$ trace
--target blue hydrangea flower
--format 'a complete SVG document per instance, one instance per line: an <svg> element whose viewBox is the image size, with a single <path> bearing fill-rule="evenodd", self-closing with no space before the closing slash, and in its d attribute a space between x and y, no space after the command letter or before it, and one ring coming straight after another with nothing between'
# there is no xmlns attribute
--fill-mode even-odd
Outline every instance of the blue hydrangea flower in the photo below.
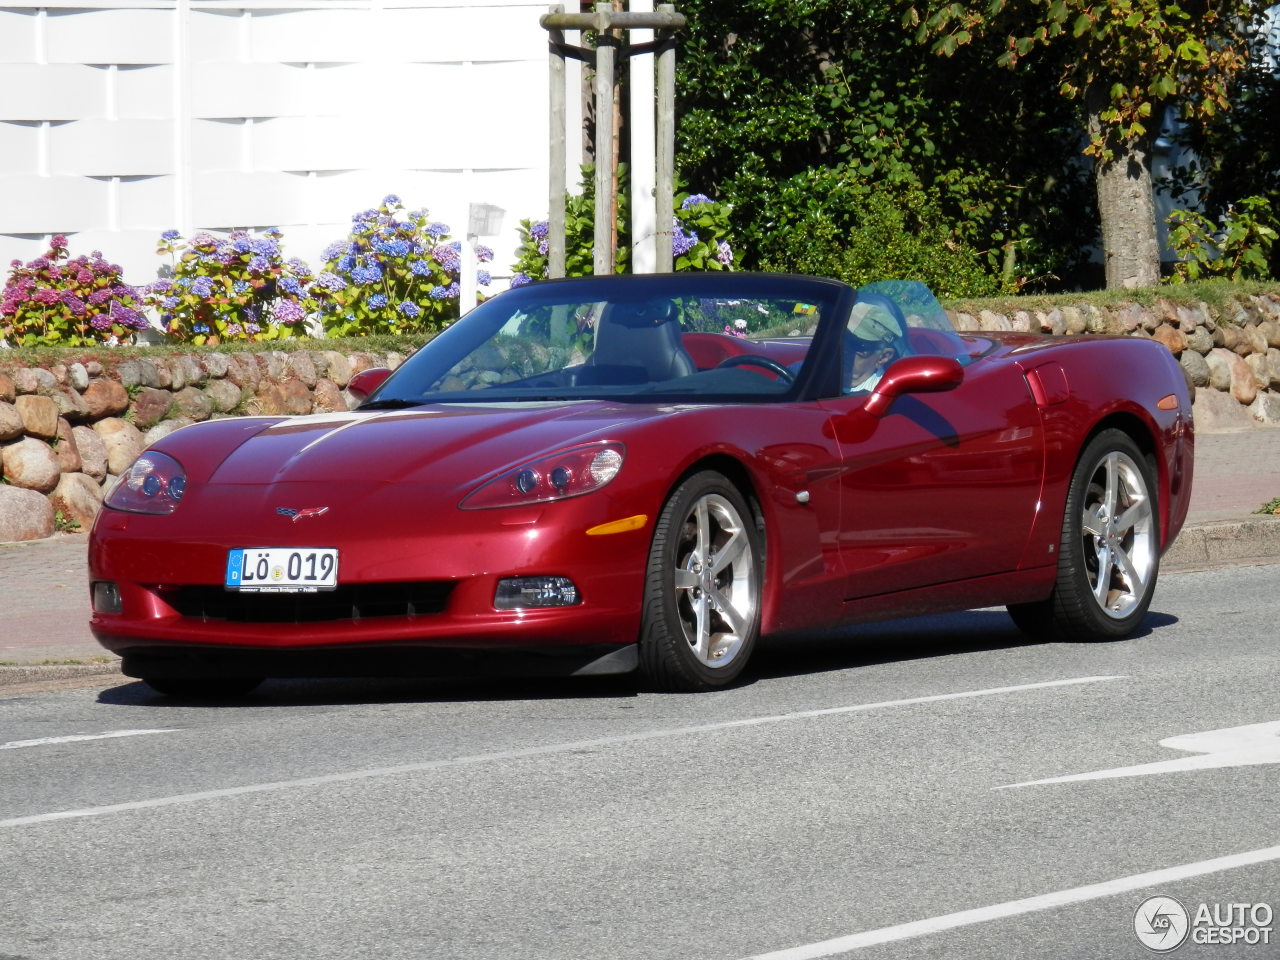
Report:
<svg viewBox="0 0 1280 960"><path fill-rule="evenodd" d="M436 239L448 234L450 230L449 226L443 223L437 222L432 222L427 225L426 232L432 237Z"/></svg>
<svg viewBox="0 0 1280 960"><path fill-rule="evenodd" d="M291 294L299 294L301 291L301 285L298 280L293 277L286 276L281 278L278 282L279 289Z"/></svg>
<svg viewBox="0 0 1280 960"><path fill-rule="evenodd" d="M479 270L477 273L477 281L480 286L488 286L491 282L491 275L489 271L485 270Z"/></svg>
<svg viewBox="0 0 1280 960"><path fill-rule="evenodd" d="M522 272L518 272L512 277L509 285L512 289L532 282L532 278L528 275Z"/></svg>
<svg viewBox="0 0 1280 960"><path fill-rule="evenodd" d="M399 196L394 194L387 194L382 201L385 206L397 206L401 205L401 200Z"/></svg>
<svg viewBox="0 0 1280 960"><path fill-rule="evenodd" d="M292 258L287 262L287 266L298 279L304 282L314 276L309 265L304 261L298 258Z"/></svg>
<svg viewBox="0 0 1280 960"><path fill-rule="evenodd" d="M251 272L261 273L270 270L270 263L267 257L262 255L254 255L249 262L248 267Z"/></svg>
<svg viewBox="0 0 1280 960"><path fill-rule="evenodd" d="M348 244L344 241L337 241L327 246L322 253L322 257L327 261L331 261L340 257L347 252Z"/></svg>
<svg viewBox="0 0 1280 960"><path fill-rule="evenodd" d="M206 298L211 296L213 292L212 281L207 277L197 277L191 283L190 287L192 292L198 296Z"/></svg>
<svg viewBox="0 0 1280 960"><path fill-rule="evenodd" d="M168 229L162 233L161 238L166 241L172 241L180 238L180 232L176 229Z"/></svg>
<svg viewBox="0 0 1280 960"><path fill-rule="evenodd" d="M200 323L193 326L193 331L197 333L210 333L210 328L208 324Z"/></svg>
<svg viewBox="0 0 1280 960"><path fill-rule="evenodd" d="M434 300L441 300L445 299L449 296L447 288L436 284L429 292L428 296Z"/></svg>
<svg viewBox="0 0 1280 960"><path fill-rule="evenodd" d="M402 301L398 306L398 311L409 318L416 318L421 313L421 309L417 303L410 301Z"/></svg>
<svg viewBox="0 0 1280 960"><path fill-rule="evenodd" d="M346 288L347 284L342 278L331 272L326 271L319 274L316 280L316 285L325 290L333 292L337 292Z"/></svg>
<svg viewBox="0 0 1280 960"><path fill-rule="evenodd" d="M368 298L367 302L369 307L373 309L380 309L386 306L388 299L386 295L382 293L375 293Z"/></svg>
<svg viewBox="0 0 1280 960"><path fill-rule="evenodd" d="M409 266L410 272L417 276L430 276L433 272L431 265L428 261L422 259L418 259L410 262Z"/></svg>
<svg viewBox="0 0 1280 960"><path fill-rule="evenodd" d="M713 202L708 196L699 193L690 195L681 203L681 210L687 210L695 206Z"/></svg>
<svg viewBox="0 0 1280 960"><path fill-rule="evenodd" d="M248 282L242 280L238 280L233 282L233 291L238 294L242 294L248 292L251 288Z"/></svg>
<svg viewBox="0 0 1280 960"><path fill-rule="evenodd" d="M359 266L351 270L351 277L354 282L362 284L369 284L378 282L382 277L382 269L376 264L367 264L369 265Z"/></svg>
<svg viewBox="0 0 1280 960"><path fill-rule="evenodd" d="M261 238L250 241L250 250L254 253L263 256L273 258L279 256L279 248L277 243L273 240L266 238Z"/></svg>

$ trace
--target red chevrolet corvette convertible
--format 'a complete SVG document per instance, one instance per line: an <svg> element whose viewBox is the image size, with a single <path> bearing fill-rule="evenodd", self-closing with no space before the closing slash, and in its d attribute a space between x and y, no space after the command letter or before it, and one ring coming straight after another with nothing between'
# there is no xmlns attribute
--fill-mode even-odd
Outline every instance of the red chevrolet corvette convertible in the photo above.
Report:
<svg viewBox="0 0 1280 960"><path fill-rule="evenodd" d="M444 331L393 373L366 370L350 386L356 409L327 415L222 419L181 429L146 450L111 490L92 530L89 555L94 635L123 658L123 671L172 696L218 696L246 692L266 677L513 672L579 674L639 672L644 684L668 691L724 687L741 674L761 634L1001 604L1028 633L1073 639L1118 638L1133 632L1148 610L1161 558L1184 522L1192 484L1192 416L1187 381L1165 347L1142 339L956 332L922 284L890 281L856 289L832 280L782 275L682 274L541 282L499 294Z"/></svg>

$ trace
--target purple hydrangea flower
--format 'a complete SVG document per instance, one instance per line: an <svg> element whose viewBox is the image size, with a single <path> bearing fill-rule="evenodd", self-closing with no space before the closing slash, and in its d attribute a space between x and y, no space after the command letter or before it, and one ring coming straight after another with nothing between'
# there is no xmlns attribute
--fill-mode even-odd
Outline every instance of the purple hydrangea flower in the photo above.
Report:
<svg viewBox="0 0 1280 960"><path fill-rule="evenodd" d="M456 274L460 268L460 261L457 250L450 244L442 244L435 247L432 252L432 256L448 274Z"/></svg>
<svg viewBox="0 0 1280 960"><path fill-rule="evenodd" d="M549 232L549 221L544 220L536 222L530 226L529 231L530 236L534 239L541 239L547 237Z"/></svg>
<svg viewBox="0 0 1280 960"><path fill-rule="evenodd" d="M347 284L342 278L331 272L326 271L319 274L316 281L316 285L325 290L332 292L337 292L346 288Z"/></svg>
<svg viewBox="0 0 1280 960"><path fill-rule="evenodd" d="M203 298L207 298L211 296L213 292L212 281L207 277L196 277L191 284L191 291L196 295Z"/></svg>
<svg viewBox="0 0 1280 960"><path fill-rule="evenodd" d="M304 310L295 300L280 300L273 307L273 318L276 323L292 323L302 320L305 316Z"/></svg>
<svg viewBox="0 0 1280 960"><path fill-rule="evenodd" d="M270 262L266 256L260 255L254 255L248 263L248 267L251 272L258 273L267 272L270 268Z"/></svg>
<svg viewBox="0 0 1280 960"><path fill-rule="evenodd" d="M713 202L708 196L699 193L690 195L681 203L681 210L687 210L695 206Z"/></svg>
<svg viewBox="0 0 1280 960"><path fill-rule="evenodd" d="M481 245L476 245L475 250L477 261L481 263L492 262L494 255L494 251L489 247Z"/></svg>
<svg viewBox="0 0 1280 960"><path fill-rule="evenodd" d="M299 280L304 281L311 279L313 275L311 268L306 262L298 258L292 258L287 263L287 267Z"/></svg>
<svg viewBox="0 0 1280 960"><path fill-rule="evenodd" d="M687 253L698 243L697 233L692 231L686 233L678 218L673 217L673 234L672 245L673 255L678 257Z"/></svg>
<svg viewBox="0 0 1280 960"><path fill-rule="evenodd" d="M730 245L727 241L719 241L717 248L716 259L726 266L732 265L734 259L734 254Z"/></svg>

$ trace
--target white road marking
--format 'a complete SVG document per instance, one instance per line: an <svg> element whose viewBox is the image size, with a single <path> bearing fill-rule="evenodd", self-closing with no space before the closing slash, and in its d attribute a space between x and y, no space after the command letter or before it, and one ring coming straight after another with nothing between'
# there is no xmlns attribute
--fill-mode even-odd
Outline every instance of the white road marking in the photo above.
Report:
<svg viewBox="0 0 1280 960"><path fill-rule="evenodd" d="M1280 845L1134 875L1046 894L877 929L753 956L745 960L817 960L869 947L937 933L965 926L1048 910L1150 887L1163 886L1208 874L1280 860Z"/></svg>
<svg viewBox="0 0 1280 960"><path fill-rule="evenodd" d="M646 731L588 740L550 744L513 750L433 760L393 766L197 792L123 803L53 812L0 820L0 828L106 815L203 801L424 772L451 767L488 762L512 760L731 729L898 707L1127 679L1123 676L1092 676L977 690L741 719L708 724Z"/></svg>
<svg viewBox="0 0 1280 960"><path fill-rule="evenodd" d="M1231 767L1280 763L1280 720L1173 737L1159 741L1159 746L1192 752L1200 755L1086 773L1062 776L998 787L993 789L1009 789L1046 784L1129 777Z"/></svg>
<svg viewBox="0 0 1280 960"><path fill-rule="evenodd" d="M140 729L111 731L97 734L85 734L12 741L0 745L0 750L13 749L116 738L175 732L177 729Z"/></svg>

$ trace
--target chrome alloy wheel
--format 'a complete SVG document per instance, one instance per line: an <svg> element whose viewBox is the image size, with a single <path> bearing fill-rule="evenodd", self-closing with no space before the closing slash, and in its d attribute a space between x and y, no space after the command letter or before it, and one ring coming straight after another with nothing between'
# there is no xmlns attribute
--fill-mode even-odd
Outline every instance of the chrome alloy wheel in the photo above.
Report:
<svg viewBox="0 0 1280 960"><path fill-rule="evenodd" d="M1156 570L1157 558L1152 501L1143 473L1136 462L1126 452L1111 450L1099 461L1092 472L1084 500L1081 535L1086 577L1094 599L1103 613L1115 620L1129 615L1148 595L1148 583Z"/></svg>
<svg viewBox="0 0 1280 960"><path fill-rule="evenodd" d="M759 597L751 544L743 518L729 500L717 493L707 493L696 499L680 526L675 555L674 581L676 606L684 637L695 660L708 668L724 668L734 660L754 628Z"/></svg>

